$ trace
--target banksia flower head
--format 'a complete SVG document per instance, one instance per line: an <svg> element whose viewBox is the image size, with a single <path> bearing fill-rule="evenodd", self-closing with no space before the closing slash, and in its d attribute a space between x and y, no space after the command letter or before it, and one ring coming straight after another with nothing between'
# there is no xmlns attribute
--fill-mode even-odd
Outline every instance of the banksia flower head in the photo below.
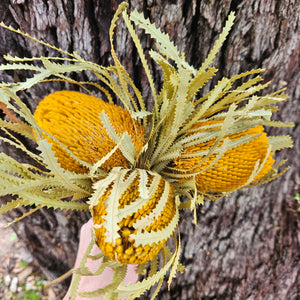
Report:
<svg viewBox="0 0 300 300"><path fill-rule="evenodd" d="M105 180L105 185L100 180L96 185L96 196L91 200L92 206L92 212L96 237L96 241L101 250L112 259L124 264L141 264L150 260L157 254L174 231L178 221L178 212L176 208L174 196L174 188L158 174L140 169L130 170L115 168ZM104 186L109 186L106 190Z"/></svg>
<svg viewBox="0 0 300 300"><path fill-rule="evenodd" d="M59 91L45 97L39 104L34 114L34 117L38 125L48 133L52 135L74 155L79 159L91 165L95 164L102 158L112 151L116 144L108 134L100 117L100 113L105 113L112 124L113 128L118 136L127 133L132 137L135 150L137 155L143 146L144 134L144 128L130 117L129 113L117 105L105 102L99 98L74 91ZM69 155L67 151L50 137L46 136L49 142L53 143L53 150L59 162L64 169L78 173L85 173L89 170ZM129 161L125 158L120 149L118 149L107 160L102 166L103 170L108 171L116 166L120 166L129 167Z"/></svg>
<svg viewBox="0 0 300 300"><path fill-rule="evenodd" d="M193 157L192 154L206 151L212 148L217 138L185 148L181 156L175 159L175 164L181 169L191 173L197 172L196 178L196 185L198 190L204 193L216 193L232 191L257 181L267 174L272 168L274 161L267 135L261 125L257 126L244 131L227 135L217 144L221 148L226 138L233 142L244 137L249 137L249 141L246 141L237 146L234 145L229 149L217 160L217 153L206 156L205 155ZM215 124L221 125L220 122L208 122L193 124L192 129L197 130L194 132L200 132L204 130L202 128L208 125ZM212 130L206 129L207 133Z"/></svg>
<svg viewBox="0 0 300 300"><path fill-rule="evenodd" d="M25 216L43 207L89 211L94 221L93 238L81 263L82 267L95 243L101 250L104 257L100 268L94 273L83 268L77 270L70 294L72 300L76 298L79 276L98 275L109 265L115 272L110 285L83 295L89 297L105 294L110 299L134 299L157 283L156 295L166 274L170 270L168 286L178 270L183 272L184 268L179 262L180 254L179 209L192 209L196 220L196 206L202 204L204 200L215 200L241 188L254 186L274 179L284 172L277 169L283 164L274 162L276 151L293 146L290 136L268 136L264 129L270 126L280 127L293 125L271 120L275 104L288 98L281 90L261 97L257 94L269 84L261 84L260 69L238 74L230 78L221 78L206 95L201 88L216 75L217 69L210 67L217 52L226 38L233 24L235 14L231 13L219 38L200 68L196 69L188 63L167 35L159 31L157 27L136 10L128 14L126 8L128 4L124 2L119 6L113 19L109 33L113 66L105 67L86 61L76 53L69 53L0 23L1 26L58 51L69 58L58 57L20 58L5 56L12 63L0 66L1 70L29 70L38 73L24 82L1 84L0 89L0 99L10 121L0 121L1 129L6 135L0 139L23 151L35 161L34 165L21 163L4 153L0 153L0 195L14 195L12 201L1 206L0 214L21 206L34 206ZM143 94L137 87L119 60L114 48L114 30L121 14L134 43L152 93L153 108L148 112ZM58 91L42 98L33 116L17 93L36 84L54 81L63 81L79 86L84 92ZM149 51L152 61L161 67L163 81L158 92L153 81L149 65L135 28L142 30L156 41L157 48ZM128 264L138 264L138 271L145 274L146 266L150 267L148 275L142 282L127 286L122 283ZM83 82L75 80L68 75L77 72L89 71L98 82ZM25 147L23 137L36 142L39 154ZM101 99L91 95L90 86L97 89ZM116 99L121 102L123 109L112 103Z"/></svg>

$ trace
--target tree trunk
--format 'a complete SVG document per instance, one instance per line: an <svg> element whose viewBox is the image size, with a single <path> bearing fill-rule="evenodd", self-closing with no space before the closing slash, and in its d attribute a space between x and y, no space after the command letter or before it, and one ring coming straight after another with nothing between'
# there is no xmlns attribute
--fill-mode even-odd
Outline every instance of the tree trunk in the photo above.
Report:
<svg viewBox="0 0 300 300"><path fill-rule="evenodd" d="M173 281L170 291L164 286L157 299L300 299L300 266L299 245L300 241L299 216L294 196L300 189L300 142L296 138L300 136L299 116L300 112L299 98L300 92L300 53L299 28L300 2L296 0L247 0L217 1L183 0L174 1L135 0L129 1L130 9L136 8L169 35L181 51L185 52L188 62L196 67L200 66L220 32L230 11L234 10L237 16L235 24L215 61L215 66L220 69L218 76L230 76L254 68L266 68L263 79L272 81L267 92L286 87L290 97L288 101L281 104L275 119L297 124L291 129L276 129L276 134L291 134L295 141L295 148L281 152L276 158L289 158L290 170L274 182L257 188L236 193L216 202L206 202L198 211L198 224L193 226L191 213L185 212L181 214L182 250L181 261L187 268L186 272L177 276ZM75 51L87 60L106 65L112 63L108 36L109 24L120 1L72 0L12 0L0 2L0 17L5 23L68 51ZM78 241L78 229L89 217L85 214L42 210L14 225L14 229L26 243L47 274L60 275L73 265ZM117 52L121 61L133 77L137 85L143 88L143 94L151 108L150 93L145 75L140 69L136 51L122 25L115 30ZM54 51L16 34L0 29L0 53L21 56L54 56ZM41 98L55 90L72 87L61 83L37 86L26 93L23 99L33 111ZM158 84L161 75L157 66L152 65L154 77ZM147 37L143 37L143 45L148 50L154 43ZM12 80L15 74L1 73L0 80ZM15 154L2 143L1 150L19 156ZM87 78L88 74L78 75Z"/></svg>

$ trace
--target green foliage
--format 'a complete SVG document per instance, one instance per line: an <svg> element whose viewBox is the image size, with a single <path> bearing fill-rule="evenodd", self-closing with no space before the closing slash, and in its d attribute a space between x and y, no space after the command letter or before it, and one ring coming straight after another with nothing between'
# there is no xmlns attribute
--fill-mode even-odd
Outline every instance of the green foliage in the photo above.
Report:
<svg viewBox="0 0 300 300"><path fill-rule="evenodd" d="M23 299L21 300L40 300L41 298L37 291L36 290L32 290L33 289L29 290L26 290L24 293Z"/></svg>
<svg viewBox="0 0 300 300"><path fill-rule="evenodd" d="M26 268L28 266L28 262L24 260L21 259L19 262L20 267L22 268Z"/></svg>
<svg viewBox="0 0 300 300"><path fill-rule="evenodd" d="M300 193L296 193L294 197L294 200L299 201L300 201Z"/></svg>
<svg viewBox="0 0 300 300"><path fill-rule="evenodd" d="M297 211L300 212L300 193L296 193L293 199L297 201Z"/></svg>
<svg viewBox="0 0 300 300"><path fill-rule="evenodd" d="M71 299L75 299L81 276L92 276L101 274L107 265L115 271L112 280L106 287L81 294L87 298L105 294L105 299L136 298L156 284L156 289L152 297L156 296L166 276L169 271L168 287L178 271L183 272L184 268L180 263L179 209L189 208L194 211L194 219L196 223L196 206L202 204L205 199L214 200L230 192L208 194L196 189L195 177L200 173L209 170L221 159L228 150L236 148L258 137L245 135L233 141L227 136L245 131L258 125L280 127L293 125L270 120L277 102L286 100L287 96L281 91L262 96L256 94L268 85L261 84L260 69L248 71L229 78L222 78L208 93L201 96L199 92L217 74L217 69L210 66L225 40L233 24L234 14L230 14L223 30L211 51L200 68L196 69L188 63L166 33L162 33L155 25L135 10L129 15L126 9L128 5L124 2L119 7L113 19L109 33L114 66L104 67L85 60L75 52L69 53L1 23L0 26L22 35L59 52L65 57L42 57L24 58L4 56L9 63L0 66L1 71L11 70L31 71L35 74L23 82L0 84L0 98L6 109L18 117L18 121L0 120L2 134L0 141L20 150L34 161L34 165L22 163L4 153L0 153L0 196L13 195L11 202L1 205L0 214L21 206L29 207L29 211L16 221L43 207L58 209L91 210L109 188L111 192L105 201L106 213L103 224L109 233L109 241L113 243L119 236L120 220L137 212L156 193L161 177L167 182L155 208L149 215L140 218L136 223L136 231L129 236L138 245L144 245L169 239L174 241L175 246L172 252L166 244L153 260L138 267L138 273L145 274L145 270L149 265L148 275L136 283L124 284L127 267L104 256L102 266L94 274L84 266L95 242L95 236L87 248L79 267L75 272L70 294ZM121 135L117 134L113 124L104 111L98 116L109 136L116 145L112 150L93 165L81 160L60 141L39 127L32 114L19 97L19 92L30 88L37 84L52 81L62 81L76 84L90 94L89 86L97 87L111 103L114 95L118 98L134 120L146 130L146 141L141 152L137 153L132 137L126 132ZM114 33L119 16L122 16L139 55L152 92L154 107L152 111L146 111L146 101L119 60L114 48ZM269 137L269 148L263 160L257 161L247 183L240 188L249 187L270 181L283 173L277 171L281 164L274 165L271 171L262 178L253 182L265 164L269 153L292 146L292 139L288 136ZM151 59L161 67L164 78L161 89L156 91L149 65L134 25L156 41L156 47L149 52ZM161 214L167 202L171 184L175 191L176 212L167 226L156 231L146 231L147 226ZM74 160L89 170L85 175L66 170L60 165L51 144L45 137L49 137L55 142ZM215 154L212 164L200 172L195 166L189 170L189 176L172 163L178 157L199 159L199 164ZM116 167L107 173L100 167L119 150L130 163L130 168ZM124 191L130 187L139 177L138 199L134 202L119 208ZM72 79L69 73L91 71L100 82L85 82ZM212 147L192 153L183 153L186 148L212 141ZM26 148L19 135L35 143L39 154ZM203 124L202 131L192 129L196 124ZM27 292L27 299L36 299L34 293ZM183 201L179 196L186 196L188 201ZM154 180L149 185L150 174ZM221 126L213 122L223 122Z"/></svg>
<svg viewBox="0 0 300 300"><path fill-rule="evenodd" d="M10 236L10 241L13 241L17 239L17 235L18 234L14 233Z"/></svg>

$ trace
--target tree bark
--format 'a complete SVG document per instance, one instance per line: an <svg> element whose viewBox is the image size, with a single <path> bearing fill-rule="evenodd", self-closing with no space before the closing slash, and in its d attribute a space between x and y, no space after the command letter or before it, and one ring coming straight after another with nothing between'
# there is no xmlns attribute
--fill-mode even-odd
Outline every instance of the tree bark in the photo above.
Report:
<svg viewBox="0 0 300 300"><path fill-rule="evenodd" d="M217 202L207 202L198 210L198 224L193 226L191 213L185 212L181 214L180 228L182 235L182 251L181 260L188 270L174 279L170 291L164 286L157 299L300 299L300 266L299 262L300 224L296 201L292 199L300 189L300 147L299 138L300 52L299 29L300 2L296 0L231 0L210 1L192 0L165 1L159 0L129 0L130 9L136 8L169 35L181 51L185 52L188 62L199 68L220 33L230 11L236 11L236 22L228 38L215 60L215 65L220 70L218 76L230 76L254 68L267 68L263 76L266 81L272 80L266 93L286 86L290 99L280 105L280 109L274 118L296 123L294 128L272 130L272 134L291 134L295 142L294 149L282 151L276 158L288 158L291 168L286 174L272 183L254 189L237 192ZM0 2L0 20L31 35L69 51L75 51L84 58L99 64L108 65L112 63L108 36L109 24L120 1L72 0L11 0ZM73 266L78 242L78 229L88 218L87 214L42 210L14 225L14 229L26 243L47 274L58 275ZM143 87L143 95L148 102L148 108L152 106L150 93L145 74L141 71L137 54L122 24L115 31L118 57L133 77L138 87ZM0 34L0 53L21 56L50 56L57 55L54 50L46 48L29 39L1 29ZM24 95L24 100L33 112L37 104L45 95L58 89L75 88L67 84L55 83L36 86ZM161 80L161 74L157 66L151 64L156 84ZM6 81L15 77L13 73L1 73L0 79ZM143 45L147 49L153 46L153 41L143 36ZM0 149L24 159L2 144ZM76 75L91 80L88 74Z"/></svg>

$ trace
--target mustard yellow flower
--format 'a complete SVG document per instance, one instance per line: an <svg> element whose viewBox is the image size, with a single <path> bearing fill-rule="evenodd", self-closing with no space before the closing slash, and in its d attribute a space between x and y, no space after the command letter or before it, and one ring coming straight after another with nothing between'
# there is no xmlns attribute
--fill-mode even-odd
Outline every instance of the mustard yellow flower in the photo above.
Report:
<svg viewBox="0 0 300 300"><path fill-rule="evenodd" d="M203 156L193 157L184 157L184 154L190 154L210 149L214 143L215 139L210 140L204 143L188 147L183 152L183 157L175 158L175 163L180 169L185 170L191 169L195 172L204 171L196 175L196 183L198 190L204 193L213 193L233 191L241 187L247 183L258 160L260 165L265 162L261 169L251 182L255 182L267 174L272 168L274 161L272 152L268 154L269 145L267 136L263 127L259 125L250 129L237 133L225 136L220 143L221 146L225 138L229 138L232 142L246 135L258 135L257 137L234 148L227 150L225 153L216 163L212 164L216 157L216 154L211 155L205 159ZM214 122L202 122L194 125L192 129L198 129L198 132L203 130L201 127L212 124Z"/></svg>
<svg viewBox="0 0 300 300"><path fill-rule="evenodd" d="M127 132L131 137L137 153L142 149L144 138L144 128L132 119L129 113L118 106L104 101L98 98L75 91L58 91L47 96L40 102L34 114L34 117L40 127L52 135L73 153L78 158L90 164L94 164L112 150L116 144L109 136L103 125L99 115L103 111L106 113L117 134L121 134ZM88 170L68 154L58 143L47 137L47 138L53 145L52 149L62 167L68 170L78 173L86 173ZM120 150L118 150L106 161L102 167L103 170L107 171L116 166L129 166L129 163Z"/></svg>
<svg viewBox="0 0 300 300"><path fill-rule="evenodd" d="M141 235L153 232L157 232L166 228L175 217L176 213L176 206L174 196L174 188L160 176L151 174L148 174L147 188L149 187L155 178L159 180L157 187L149 198L144 199L142 207L135 212L127 215L118 222L119 236L114 243L107 241L107 235L110 234L104 226L105 217L107 213L105 202L108 198L112 190L111 185L98 200L98 204L92 208L92 213L95 227L96 242L102 252L114 260L124 264L141 264L150 260L159 252L169 237L162 234L158 242L153 242L150 238L145 245L138 244L133 236L138 232L137 227L142 226L137 222L144 223ZM140 176L137 177L124 192L119 200L119 205L118 210L137 204L141 199L141 195L139 190L140 180ZM166 199L162 200L167 189ZM161 201L166 204L161 206ZM133 172L129 171L128 176Z"/></svg>
<svg viewBox="0 0 300 300"><path fill-rule="evenodd" d="M87 296L120 299L125 297L135 299L156 283L157 287L152 298L157 295L166 274L170 269L169 286L177 271L183 271L184 267L179 263L181 244L179 225L179 209L190 208L196 215L195 206L204 199L215 199L239 188L251 186L275 179L285 171L278 172L279 163L274 166L273 152L293 146L290 136L267 137L262 126L294 126L270 120L277 103L288 98L280 91L262 96L255 95L268 85L261 84L260 69L247 71L230 78L225 77L216 82L216 69L210 66L233 26L234 12L230 14L222 32L199 69L189 65L168 36L137 11L127 12L127 3L123 2L115 12L109 32L112 59L114 64L107 67L86 61L75 52L69 53L0 22L0 26L22 35L59 52L59 57L23 58L6 55L7 64L1 64L1 70L19 71L32 71L36 74L26 81L0 84L0 103L11 122L4 121L0 122L4 136L0 140L22 150L33 159L42 162L48 169L40 169L20 162L0 152L0 189L2 195L14 195L12 201L0 206L0 214L22 206L35 207L17 220L42 207L90 211L94 222L95 235L86 250L87 255L95 242L105 255L103 262L109 262L114 274L106 287L81 294ZM18 96L18 92L48 80L56 80L98 87L108 98L117 97L127 110L92 96L73 91L60 91L49 95L40 102L33 117L31 112ZM139 89L118 58L115 48L117 22L121 14L131 36L148 82L147 89ZM119 264L142 264L148 261L151 270L144 281L125 286L122 282L127 267ZM69 78L69 72L91 72L98 82L79 82ZM158 46L145 52L139 38L141 31L152 37ZM32 140L38 139L40 154L25 148L18 134ZM78 294L78 283L83 273L79 270L70 288L70 297L75 299ZM155 84L151 72L155 64L161 67L163 80ZM151 95L153 109L148 110L143 94ZM166 242L171 236L175 240L172 249ZM57 165L53 152L62 168L73 172L63 172ZM44 136L52 145L53 154L49 149L49 144L42 140ZM191 201L181 202L180 196L188 196ZM146 265L140 265L138 271L144 271ZM14 119L14 114L21 116L22 120ZM227 121L206 121L210 118ZM84 265L86 258L85 254L80 265ZM195 185L201 195L194 193ZM216 83L210 91L211 81ZM65 199L72 196L72 202ZM228 135L218 135L224 132Z"/></svg>

